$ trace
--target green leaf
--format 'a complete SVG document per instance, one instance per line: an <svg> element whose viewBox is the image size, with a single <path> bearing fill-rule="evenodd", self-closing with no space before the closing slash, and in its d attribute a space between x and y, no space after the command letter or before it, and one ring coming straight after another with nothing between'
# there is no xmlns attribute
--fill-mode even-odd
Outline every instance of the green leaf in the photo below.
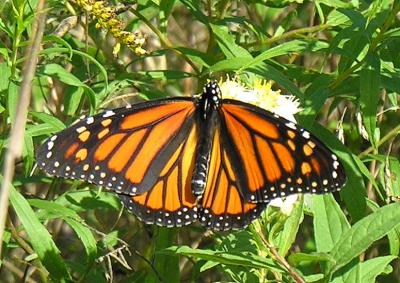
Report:
<svg viewBox="0 0 400 283"><path fill-rule="evenodd" d="M169 70L156 70L152 71L142 71L136 72L139 74L143 76L147 77L147 79L156 79L161 80L161 79L165 80L180 79L192 77L196 76L194 75L196 74L181 71Z"/></svg>
<svg viewBox="0 0 400 283"><path fill-rule="evenodd" d="M248 71L258 75L263 78L272 80L279 84L281 86L286 89L286 91L302 100L304 96L304 95L298 87L287 77L280 71L274 67L266 63L262 63L260 64L252 67L247 70Z"/></svg>
<svg viewBox="0 0 400 283"><path fill-rule="evenodd" d="M375 282L377 276L383 273L387 274L390 273L391 272L391 268L389 264L392 261L398 257L395 256L380 256L382 257L377 257L366 261L361 263L361 282ZM389 267L389 272L388 272L387 268Z"/></svg>
<svg viewBox="0 0 400 283"><path fill-rule="evenodd" d="M68 225L73 229L82 243L85 249L85 252L87 256L87 262L92 262L96 259L97 255L97 250L96 241L90 229L79 221L69 218L63 218Z"/></svg>
<svg viewBox="0 0 400 283"><path fill-rule="evenodd" d="M208 67L216 63L216 60L212 54L205 53L195 49L182 47L177 47L173 49L175 49L181 52L191 59L192 61L201 66Z"/></svg>
<svg viewBox="0 0 400 283"><path fill-rule="evenodd" d="M375 212L365 217L352 226L350 229L343 233L340 239L330 252L330 253L337 263L332 267L332 271L335 271L342 267L364 251L375 241L385 236L388 232L399 224L398 219L400 219L400 203L394 203L382 207Z"/></svg>
<svg viewBox="0 0 400 283"><path fill-rule="evenodd" d="M226 59L218 62L212 66L207 70L207 73L217 72L224 71L226 72L239 70L243 65L248 63L250 58L246 57L235 57L233 58Z"/></svg>
<svg viewBox="0 0 400 283"><path fill-rule="evenodd" d="M57 247L53 241L52 237L45 227L39 222L34 212L25 198L10 184L10 201L13 208L21 222L27 234L31 241L30 242L33 248L38 255L39 258L43 264L50 273L50 276L57 282L66 282L72 281L64 262Z"/></svg>
<svg viewBox="0 0 400 283"><path fill-rule="evenodd" d="M275 265L275 263L270 259L250 254L243 255L205 249L193 249L187 246L183 246L179 247L170 247L162 251L169 254L179 254L187 256L191 256L197 258L217 262L221 264L234 265L239 265L256 268L266 268L272 271L282 272L281 268Z"/></svg>
<svg viewBox="0 0 400 283"><path fill-rule="evenodd" d="M318 263L325 262L329 262L333 263L335 262L333 258L328 254L324 253L308 253L310 254L302 253L294 253L289 256L289 262L294 265L299 265L303 263L308 263L313 262Z"/></svg>
<svg viewBox="0 0 400 283"><path fill-rule="evenodd" d="M292 52L300 52L306 50L310 43L306 41L298 40L291 40L293 41L285 42L277 46L270 48L259 55L242 66L239 70L239 72L244 70L250 67L258 64L264 61L278 56L287 55Z"/></svg>
<svg viewBox="0 0 400 283"><path fill-rule="evenodd" d="M331 10L333 11L328 15L326 24L330 25L331 26L340 26L347 27L351 25L351 22L349 18L339 10L335 10Z"/></svg>
<svg viewBox="0 0 400 283"><path fill-rule="evenodd" d="M388 233L388 237L390 248L390 254L395 255L397 256L400 252L400 227L395 227L393 230Z"/></svg>
<svg viewBox="0 0 400 283"><path fill-rule="evenodd" d="M160 28L163 33L166 33L168 24L168 20L174 6L176 2L176 0L160 0L159 8L160 8L159 12Z"/></svg>
<svg viewBox="0 0 400 283"><path fill-rule="evenodd" d="M95 59L95 58L84 52L82 52L78 50L72 50L69 48L64 48L57 47L53 48L47 48L42 50L40 54L53 54L57 56L61 53L66 53L70 54L71 51L74 54L78 55L87 59L96 65L101 73L105 81L106 86L108 83L108 77L106 69L104 68L102 64Z"/></svg>
<svg viewBox="0 0 400 283"><path fill-rule="evenodd" d="M343 163L347 179L347 183L340 193L346 205L346 207L352 218L356 221L364 217L366 209L366 195L364 187L363 176L360 174L358 165L355 160L357 156L350 153L348 149L330 132L325 128L316 122L312 128L312 132L334 151L335 153Z"/></svg>
<svg viewBox="0 0 400 283"><path fill-rule="evenodd" d="M65 127L64 123L57 118L53 116L46 113L40 112L30 112L30 115L33 117L38 119L46 124L47 124L52 128L54 129L54 132L57 132L62 130L66 128Z"/></svg>
<svg viewBox="0 0 400 283"><path fill-rule="evenodd" d="M81 100L84 93L84 89L83 88L69 87L66 91L66 93L64 101L64 111L67 115L72 116L76 115L78 110L79 105L81 104Z"/></svg>
<svg viewBox="0 0 400 283"><path fill-rule="evenodd" d="M93 113L96 106L96 93L88 86L84 83L82 82L75 76L66 70L61 66L57 64L47 64L44 68L44 73L49 76L54 76L59 80L64 83L68 85L79 87L85 89L89 99L90 105L91 113Z"/></svg>
<svg viewBox="0 0 400 283"><path fill-rule="evenodd" d="M216 38L217 43L218 45L221 49L224 55L229 59L239 57L252 59L252 57L250 53L244 48L236 44L236 43L233 37L229 32L227 27L213 24L209 24Z"/></svg>
<svg viewBox="0 0 400 283"><path fill-rule="evenodd" d="M350 3L346 1L334 0L319 0L317 1L321 4L324 4L328 6L328 7L337 8L355 8L353 4L355 2L350 2Z"/></svg>
<svg viewBox="0 0 400 283"><path fill-rule="evenodd" d="M280 234L279 238L278 251L281 256L285 257L289 250L293 244L296 238L299 227L303 219L303 198L301 198L301 201L297 202L294 206L288 218L285 220L283 230Z"/></svg>
<svg viewBox="0 0 400 283"><path fill-rule="evenodd" d="M331 78L323 75L319 76L316 76L313 81L307 89L304 96L305 100L304 102L305 106L303 111L300 113L301 123L306 127L310 127L314 122L317 115L331 94L331 92L328 87Z"/></svg>
<svg viewBox="0 0 400 283"><path fill-rule="evenodd" d="M32 169L34 162L34 146L33 142L32 137L29 133L25 132L24 136L23 151L22 153L24 161L24 175L27 176L29 175Z"/></svg>
<svg viewBox="0 0 400 283"><path fill-rule="evenodd" d="M107 192L98 192L91 190L87 190L68 191L64 194L58 197L55 201L57 203L64 206L67 206L76 212L81 212L93 209L101 209L103 210L108 209L121 210L121 203L115 193Z"/></svg>
<svg viewBox="0 0 400 283"><path fill-rule="evenodd" d="M10 121L13 123L15 120L17 105L19 96L20 86L15 83L14 81L10 81L10 82L8 85L7 105L8 113L9 113Z"/></svg>
<svg viewBox="0 0 400 283"><path fill-rule="evenodd" d="M375 133L376 125L376 118L377 110L379 102L380 94L380 58L376 55L368 55L367 65L361 70L360 75L360 103L363 114L363 119L364 125L368 133L370 142L376 147Z"/></svg>
<svg viewBox="0 0 400 283"><path fill-rule="evenodd" d="M54 133L60 131L56 129L50 124L45 123L43 124L31 125L27 125L26 132L26 134L31 135L29 136L35 137L45 135L50 135Z"/></svg>
<svg viewBox="0 0 400 283"><path fill-rule="evenodd" d="M357 258L353 260L347 265L334 274L332 280L329 282L336 283L349 283L347 282L356 283L364 283L361 279L361 266L359 261Z"/></svg>
<svg viewBox="0 0 400 283"><path fill-rule="evenodd" d="M8 89L9 85L9 81L11 74L11 69L7 64L6 62L2 62L1 64L0 62L0 92L2 92Z"/></svg>
<svg viewBox="0 0 400 283"><path fill-rule="evenodd" d="M353 30L344 30L345 34L344 37L350 37L350 39L345 38L343 46L342 46L340 54L342 55L338 65L338 69L339 75L347 71L354 64L356 60L361 61L365 57L368 47L369 40L365 32L357 32ZM337 39L339 40L339 36Z"/></svg>
<svg viewBox="0 0 400 283"><path fill-rule="evenodd" d="M60 37L52 34L50 35L45 35L43 39L44 42L54 42L59 44L60 45L65 46L68 50L69 55L69 59L71 59L74 51L72 47L67 41ZM59 55L60 52L54 52L55 55ZM85 54L87 55L86 52Z"/></svg>
<svg viewBox="0 0 400 283"><path fill-rule="evenodd" d="M186 6L190 11L190 14L194 16L195 18L201 22L206 25L208 24L207 17L202 11L201 6L202 6L201 1L197 0L180 0L180 2Z"/></svg>
<svg viewBox="0 0 400 283"><path fill-rule="evenodd" d="M173 243L177 233L177 229L172 229L161 227L154 227L156 237L154 243L155 254L154 256L153 263L156 269L164 282L169 282L173 283L176 282L180 282L179 256L176 254L166 254L162 252L165 248L170 247ZM157 283L159 282L159 278L153 273L146 278L146 283L152 282Z"/></svg>
<svg viewBox="0 0 400 283"><path fill-rule="evenodd" d="M308 283L315 282L321 282L321 281L324 277L324 275L319 273L320 274L315 274L304 276L303 275L304 280Z"/></svg>
<svg viewBox="0 0 400 283"><path fill-rule="evenodd" d="M345 216L340 207L330 193L325 195L313 195L312 198L313 222L314 226L314 230L317 252L329 252L334 246L340 238L343 233L347 231L350 227Z"/></svg>
<svg viewBox="0 0 400 283"><path fill-rule="evenodd" d="M53 63L54 64L49 64L45 65L44 69L44 73L49 76L55 76L57 79L66 84L78 87L88 87L75 76L61 66Z"/></svg>
<svg viewBox="0 0 400 283"><path fill-rule="evenodd" d="M83 224L84 220L73 210L57 203L51 201L35 199L29 200L29 202L32 205L43 210L37 213L38 217L46 220L51 219L59 218L64 220L75 232L81 241L84 247L89 261L93 261L97 254L97 250L96 241L91 231L88 227Z"/></svg>

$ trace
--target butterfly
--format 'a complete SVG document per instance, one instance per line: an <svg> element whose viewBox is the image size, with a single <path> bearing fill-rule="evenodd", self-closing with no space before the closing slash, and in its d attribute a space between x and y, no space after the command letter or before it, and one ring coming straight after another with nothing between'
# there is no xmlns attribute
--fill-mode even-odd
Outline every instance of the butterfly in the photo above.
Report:
<svg viewBox="0 0 400 283"><path fill-rule="evenodd" d="M336 191L343 187L346 181L344 170L336 155L308 131L296 124L265 110L244 102L231 99L222 99L220 88L216 82L209 82L204 88L202 94L196 97L177 97L145 102L107 111L81 120L46 140L37 152L37 162L39 167L49 174L74 179L82 179L116 192L126 208L146 223L170 227L186 225L198 221L207 228L217 230L242 229L259 216L270 200L298 193L314 193L318 194Z"/></svg>

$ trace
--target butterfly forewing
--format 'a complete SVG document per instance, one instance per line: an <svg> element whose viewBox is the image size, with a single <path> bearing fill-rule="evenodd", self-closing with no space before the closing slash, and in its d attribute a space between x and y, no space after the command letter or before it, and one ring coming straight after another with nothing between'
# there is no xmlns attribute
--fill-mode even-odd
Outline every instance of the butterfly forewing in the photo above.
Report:
<svg viewBox="0 0 400 283"><path fill-rule="evenodd" d="M223 121L223 135L226 135L230 154L234 162L233 166L239 177L240 190L247 201L258 202L267 202L271 199L297 193L323 193L336 191L342 187L346 180L343 169L336 156L314 136L304 129L290 121L259 108L245 103L233 100L224 100L220 111Z"/></svg>
<svg viewBox="0 0 400 283"><path fill-rule="evenodd" d="M57 176L87 180L95 184L110 188L119 193L134 195L147 191L154 186L164 165L168 160L170 156L187 136L188 130L193 122L193 114L195 110L195 105L193 99L168 99L134 105L105 112L82 120L47 140L39 149L37 155L38 165L48 173Z"/></svg>

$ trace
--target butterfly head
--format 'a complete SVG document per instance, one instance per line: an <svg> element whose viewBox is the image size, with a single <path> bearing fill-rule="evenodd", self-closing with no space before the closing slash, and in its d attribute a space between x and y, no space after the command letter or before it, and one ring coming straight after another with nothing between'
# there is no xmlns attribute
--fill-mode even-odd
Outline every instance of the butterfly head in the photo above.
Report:
<svg viewBox="0 0 400 283"><path fill-rule="evenodd" d="M216 81L212 81L210 82L209 82L204 86L203 91L201 95L199 103L200 103L200 109L202 109L202 115L203 119L206 119L212 111L217 109L220 105L220 102L222 98L221 91Z"/></svg>
<svg viewBox="0 0 400 283"><path fill-rule="evenodd" d="M208 83L207 83L203 89L203 96L207 96L209 98L215 103L219 103L219 102L222 98L221 91L217 82L216 81L212 81Z"/></svg>

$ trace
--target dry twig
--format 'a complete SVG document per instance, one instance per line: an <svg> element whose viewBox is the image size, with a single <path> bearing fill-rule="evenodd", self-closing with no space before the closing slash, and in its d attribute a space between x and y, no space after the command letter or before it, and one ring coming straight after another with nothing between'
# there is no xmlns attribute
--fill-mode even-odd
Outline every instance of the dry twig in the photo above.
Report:
<svg viewBox="0 0 400 283"><path fill-rule="evenodd" d="M34 25L32 35L32 39L27 49L26 60L24 64L23 73L23 78L20 91L19 100L17 106L15 120L12 126L7 150L5 154L5 158L3 170L3 181L1 185L0 196L0 238L2 241L5 227L5 223L8 213L8 206L10 187L14 174L15 164L15 160L21 156L24 137L25 126L26 122L32 87L32 81L34 77L37 64L37 60L45 26L46 13L45 12L45 0L40 0L38 3L36 13L38 16ZM1 244L0 246L0 257L1 255Z"/></svg>

